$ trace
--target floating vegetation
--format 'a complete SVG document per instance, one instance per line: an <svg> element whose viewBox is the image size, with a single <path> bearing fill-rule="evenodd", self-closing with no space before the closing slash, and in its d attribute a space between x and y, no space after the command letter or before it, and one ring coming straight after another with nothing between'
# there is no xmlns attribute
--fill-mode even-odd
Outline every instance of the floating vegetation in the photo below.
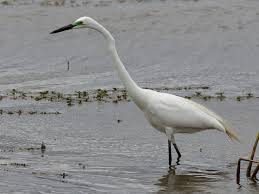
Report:
<svg viewBox="0 0 259 194"><path fill-rule="evenodd" d="M238 96L237 95L236 100L240 102L243 98L242 96Z"/></svg>
<svg viewBox="0 0 259 194"><path fill-rule="evenodd" d="M104 98L109 96L107 90L103 89L97 89L96 99L99 101L102 101Z"/></svg>
<svg viewBox="0 0 259 194"><path fill-rule="evenodd" d="M64 6L65 4L65 0L44 0L42 1L41 1L40 5L45 6Z"/></svg>
<svg viewBox="0 0 259 194"><path fill-rule="evenodd" d="M31 151L40 150L40 148L36 147L28 147L26 148L18 148L17 151Z"/></svg>
<svg viewBox="0 0 259 194"><path fill-rule="evenodd" d="M206 101L211 99L213 97L206 95L204 95L203 97L202 95L202 99Z"/></svg>
<svg viewBox="0 0 259 194"><path fill-rule="evenodd" d="M25 111L21 110L15 111L15 110L13 111L0 109L0 115L6 114L11 115L20 115L18 116L23 115L58 115L63 113L57 111L53 112L49 112L35 111Z"/></svg>
<svg viewBox="0 0 259 194"><path fill-rule="evenodd" d="M195 92L195 96L202 96L201 93L202 92L197 92L199 91Z"/></svg>
<svg viewBox="0 0 259 194"><path fill-rule="evenodd" d="M68 174L64 172L57 175L60 176L63 178L63 179L68 176Z"/></svg>
<svg viewBox="0 0 259 194"><path fill-rule="evenodd" d="M45 176L49 174L45 172L39 172L33 171L32 174L34 175L41 176Z"/></svg>
<svg viewBox="0 0 259 194"><path fill-rule="evenodd" d="M23 163L10 163L11 166L22 167L28 167L30 165Z"/></svg>
<svg viewBox="0 0 259 194"><path fill-rule="evenodd" d="M218 99L221 101L225 99L226 97L224 94L224 92L216 92L218 93L214 93L216 94Z"/></svg>
<svg viewBox="0 0 259 194"><path fill-rule="evenodd" d="M253 97L253 94L251 93L247 93L246 99L247 98L248 99Z"/></svg>
<svg viewBox="0 0 259 194"><path fill-rule="evenodd" d="M66 98L66 102L68 106L70 106L74 105L72 102L72 98L70 96Z"/></svg>
<svg viewBox="0 0 259 194"><path fill-rule="evenodd" d="M126 90L121 88L114 88L110 90L106 89L100 89L84 91L76 91L73 93L67 94L55 91L51 91L47 90L38 92L36 93L28 93L14 89L10 90L5 96L0 96L0 100L7 98L9 99L18 100L18 99L29 100L41 101L44 100L54 102L66 102L68 106L73 106L77 101L79 105L80 104L84 102L101 101L118 103L120 101L130 101L128 94ZM207 86L189 86L187 87L176 87L172 88L168 87L154 88L145 88L148 89L159 91L166 91L177 90L175 91L184 90L194 90L201 89L206 90L210 88Z"/></svg>
<svg viewBox="0 0 259 194"><path fill-rule="evenodd" d="M2 3L0 4L5 5L12 5L12 2L7 0L4 0L0 2Z"/></svg>
<svg viewBox="0 0 259 194"><path fill-rule="evenodd" d="M40 148L43 153L46 149L46 145L44 143L43 141Z"/></svg>
<svg viewBox="0 0 259 194"><path fill-rule="evenodd" d="M46 90L38 92L32 93L28 92L28 93L14 89L7 92L6 95L1 94L0 100L10 99L11 100L33 100L39 102L43 101L54 102L59 102L64 103L68 106L81 105L84 103L95 102L112 103L116 104L120 102L127 102L131 101L131 100L127 92L124 88L115 88L110 89L99 89L83 91L76 91L73 93L68 93L68 94L55 91ZM212 100L217 100L222 101L230 99L240 102L246 100L259 99L259 97L250 92L243 95L233 96L226 96L224 92L217 92L213 95L206 94L206 90L211 89L207 86L189 86L187 87L171 87L149 88L145 88L153 90L157 91L173 93L175 91L188 91L189 95L184 96L184 98L189 99L194 99L207 101ZM21 115L25 114L29 115L40 114L62 114L59 112L51 112L29 111L25 111L21 110L15 111L6 111L0 109L0 115L4 114L13 115Z"/></svg>
<svg viewBox="0 0 259 194"><path fill-rule="evenodd" d="M210 89L209 86L185 86L183 87L167 87L151 88L147 87L144 89L149 89L158 91L162 91L175 90L179 90L177 91L182 90L206 90Z"/></svg>
<svg viewBox="0 0 259 194"><path fill-rule="evenodd" d="M27 167L30 165L23 163L18 163L14 162L16 163L1 163L0 165L3 166L9 166L7 165L18 167Z"/></svg>
<svg viewBox="0 0 259 194"><path fill-rule="evenodd" d="M27 147L21 148L13 149L13 151L18 151L22 152L27 151L32 152L33 151L42 150L42 144L41 147ZM46 150L46 147L45 148Z"/></svg>
<svg viewBox="0 0 259 194"><path fill-rule="evenodd" d="M46 150L46 146L43 141L40 146L41 147L16 147L18 148L12 147L8 147L0 149L2 153L3 152L28 152L39 151L39 150L44 151Z"/></svg>
<svg viewBox="0 0 259 194"><path fill-rule="evenodd" d="M184 96L184 98L189 99L191 99L191 96Z"/></svg>

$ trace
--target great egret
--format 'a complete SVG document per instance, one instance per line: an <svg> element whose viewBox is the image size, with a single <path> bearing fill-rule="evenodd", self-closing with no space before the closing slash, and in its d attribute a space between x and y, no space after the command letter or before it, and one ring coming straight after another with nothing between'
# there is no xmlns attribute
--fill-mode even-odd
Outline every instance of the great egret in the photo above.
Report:
<svg viewBox="0 0 259 194"><path fill-rule="evenodd" d="M108 49L112 57L116 69L120 78L127 90L129 95L138 107L143 111L145 116L151 125L159 131L165 133L168 139L169 166L171 166L172 159L171 152L171 143L172 143L178 155L178 162L181 155L175 140L174 134L179 133L192 133L209 129L215 129L219 131L224 132L232 139L238 140L238 138L233 131L230 130L222 118L213 112L201 105L188 99L166 93L162 93L147 89L144 89L138 86L132 79L125 68L118 55L115 45L115 41L110 32L103 27L103 26L93 19L89 17L81 17L72 23L66 26L60 28L50 33L52 34L72 29L83 28L90 28L98 31L104 36L108 44Z"/></svg>

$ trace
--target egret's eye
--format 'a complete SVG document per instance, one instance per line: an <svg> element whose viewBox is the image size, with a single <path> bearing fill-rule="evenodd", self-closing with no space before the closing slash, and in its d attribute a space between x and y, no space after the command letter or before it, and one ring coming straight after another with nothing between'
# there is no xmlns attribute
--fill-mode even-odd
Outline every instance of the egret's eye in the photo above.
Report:
<svg viewBox="0 0 259 194"><path fill-rule="evenodd" d="M76 21L74 24L74 26L78 26L83 25L83 21Z"/></svg>

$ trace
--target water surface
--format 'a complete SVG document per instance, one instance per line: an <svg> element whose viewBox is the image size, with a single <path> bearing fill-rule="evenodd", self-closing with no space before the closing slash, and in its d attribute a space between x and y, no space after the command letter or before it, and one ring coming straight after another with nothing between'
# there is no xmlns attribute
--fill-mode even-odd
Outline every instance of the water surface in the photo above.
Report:
<svg viewBox="0 0 259 194"><path fill-rule="evenodd" d="M63 113L58 115L1 115L0 170L0 189L2 193L163 193L167 192L178 193L258 193L258 187L246 180L244 170L246 166L242 166L241 189L235 183L235 173L237 158L248 155L258 130L257 119L259 102L256 98L239 102L233 99L237 96L252 92L255 96L259 96L258 61L258 48L259 10L257 1L225 1L221 0L211 1L145 1L138 3L134 1L104 3L91 1L87 5L78 0L78 6L67 3L63 6L42 6L39 1L30 2L25 0L12 5L0 5L0 86L2 95L12 88L24 91L31 92L42 90L53 90L67 93L85 89L123 87L114 69L103 38L92 30L73 31L52 36L49 32L70 22L83 15L94 17L110 30L115 37L120 56L134 79L140 86L153 88L187 86L209 86L208 90L200 91L206 94L213 94L220 91L232 98L224 100L198 101L214 110L228 120L241 138L242 144L231 143L224 134L213 131L208 131L191 135L176 134L176 141L183 155L180 164L168 170L167 141L165 135L158 132L149 125L142 114L132 102L111 103L95 102L69 107L64 103L42 101L5 99L0 101L0 108L6 110L32 110L52 112L57 111ZM170 91L184 97L189 91ZM43 140L47 147L43 154L39 148ZM67 61L71 63L67 72Z"/></svg>

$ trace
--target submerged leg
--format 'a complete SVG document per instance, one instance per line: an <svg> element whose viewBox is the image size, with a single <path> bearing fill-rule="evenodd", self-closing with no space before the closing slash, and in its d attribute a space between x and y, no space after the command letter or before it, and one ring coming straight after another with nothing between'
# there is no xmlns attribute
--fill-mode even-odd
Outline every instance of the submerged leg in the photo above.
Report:
<svg viewBox="0 0 259 194"><path fill-rule="evenodd" d="M169 161L169 167L171 167L172 158L171 149L171 142L172 141L168 140L168 147Z"/></svg>

